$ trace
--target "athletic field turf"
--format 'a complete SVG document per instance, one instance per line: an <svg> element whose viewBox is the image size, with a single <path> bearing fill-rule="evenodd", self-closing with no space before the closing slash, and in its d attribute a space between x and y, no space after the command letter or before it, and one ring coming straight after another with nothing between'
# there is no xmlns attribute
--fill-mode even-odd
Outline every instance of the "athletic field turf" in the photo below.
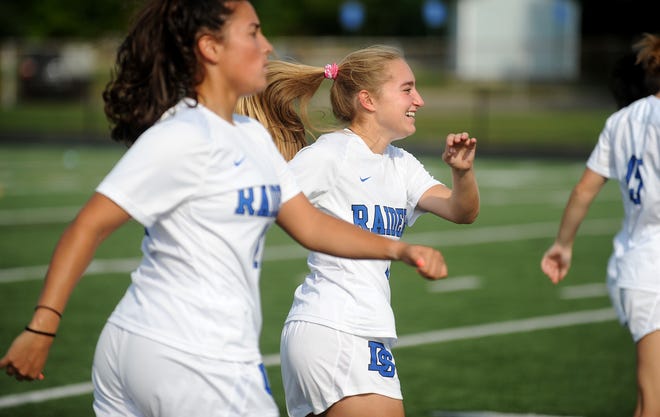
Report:
<svg viewBox="0 0 660 417"><path fill-rule="evenodd" d="M594 204L576 242L573 267L564 283L554 287L539 271L540 255L551 244L568 194L583 169L583 160L506 160L478 158L476 165L482 200L481 215L473 225L453 225L426 215L403 234L406 241L433 245L443 251L449 266L450 278L430 283L417 276L413 269L397 263L393 267L391 285L400 341L395 353L408 417L475 417L521 415L617 417L632 415L636 396L634 346L626 330L617 324L604 287L606 261L622 214L617 186L610 182ZM0 147L0 355L30 318L49 257L62 230L122 152L119 146L104 148ZM100 328L129 283L128 272L137 264L142 230L134 221L121 229L102 245L90 270L78 286L68 306L45 371L46 380L36 383L18 383L0 374L0 417L75 417L92 415L90 373L93 352ZM277 355L281 325L290 305L292 293L306 271L305 252L275 225L268 236L262 283L264 318L262 349L276 400L285 416ZM439 180L449 181L449 172L438 157L420 158Z"/></svg>

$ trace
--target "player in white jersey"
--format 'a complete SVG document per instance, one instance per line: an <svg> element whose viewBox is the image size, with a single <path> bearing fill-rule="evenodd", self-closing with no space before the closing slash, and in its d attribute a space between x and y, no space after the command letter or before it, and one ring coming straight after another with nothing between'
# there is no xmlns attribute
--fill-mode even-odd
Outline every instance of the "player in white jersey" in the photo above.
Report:
<svg viewBox="0 0 660 417"><path fill-rule="evenodd" d="M613 304L623 324L627 325L637 348L637 370L639 393L635 417L660 415L660 298L660 37L647 34L636 44L638 64L644 69L646 84L652 93L619 110L608 118L597 143L588 160L583 175L573 190L564 211L556 240L543 256L541 263L542 270L556 284L566 276L571 264L573 243L580 225L585 217L592 202L609 178L618 181L624 208L623 225L613 240L613 251L607 266L608 286Z"/></svg>
<svg viewBox="0 0 660 417"><path fill-rule="evenodd" d="M350 53L339 63L320 68L275 60L269 64L269 85L263 93L239 102L239 110L259 119L269 128L285 156L291 158L290 165L304 193L317 208L374 233L397 241L421 213L429 212L456 223L470 223L476 218L479 208L478 189L473 169L476 140L465 133L448 135L443 159L452 169L452 189L435 180L414 156L402 149L392 146L392 142L415 133L415 114L425 104L416 88L414 75L399 50L384 46L374 46ZM288 412L293 417L313 415L352 417L369 415L387 417L404 416L402 396L392 348L397 338L394 316L390 303L390 262L386 260L351 260L311 251L308 258L309 274L298 288L282 334L281 349L282 369ZM334 115L347 128L320 136L313 144L305 147L306 104L326 77L332 79L331 102ZM293 103L302 106L298 117Z"/></svg>
<svg viewBox="0 0 660 417"><path fill-rule="evenodd" d="M43 380L42 370L71 292L94 256L95 249L111 233L132 218L144 225L143 257L129 288L108 320L97 345L92 374L94 386L94 412L99 416L171 417L192 416L278 416L278 409L270 392L258 345L261 326L259 279L265 232L274 221L307 248L344 257L395 259L414 265L425 278L440 278L447 274L441 254L434 249L406 244L375 235L316 210L304 196L266 129L253 119L233 114L238 98L266 87L266 62L273 49L260 30L259 20L250 2L243 0L153 0L145 6L118 52L116 73L104 93L106 113L113 124L112 138L128 143L130 148L103 181L58 242L32 319L0 360L0 367L18 380Z"/></svg>

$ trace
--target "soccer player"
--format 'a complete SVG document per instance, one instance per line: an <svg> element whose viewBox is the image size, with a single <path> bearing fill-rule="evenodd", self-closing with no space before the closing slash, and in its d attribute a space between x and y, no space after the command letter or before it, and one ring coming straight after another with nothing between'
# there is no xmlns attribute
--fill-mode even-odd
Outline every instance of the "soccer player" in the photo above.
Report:
<svg viewBox="0 0 660 417"><path fill-rule="evenodd" d="M644 70L647 86L654 94L637 100L613 114L607 120L598 141L587 162L583 175L572 191L564 211L555 242L542 257L541 268L555 285L566 277L571 265L573 244L579 227L585 217L592 202L608 179L616 179L619 183L625 214L622 227L614 239L614 250L608 262L607 279L611 299L622 324L627 325L637 348L637 376L639 391L635 417L660 416L660 314L660 63L660 37L647 33L635 46L637 53L637 62Z"/></svg>
<svg viewBox="0 0 660 417"><path fill-rule="evenodd" d="M338 64L328 64L325 68L280 61L269 62L268 86L262 94L239 101L239 111L257 118L270 129L281 151L291 160L289 164L305 194L316 207L373 233L397 241L422 213L427 212L456 223L472 223L479 212L479 194L473 166L477 140L464 133L447 135L443 159L451 167L453 187L449 188L432 177L412 154L391 144L415 133L415 115L425 103L417 90L414 75L400 51L391 47L377 45L350 53ZM396 339L395 321L390 301L390 262L386 260L352 260L312 251L308 258L309 274L295 292L294 300L283 330L281 342L282 373L289 416L297 417L313 415L352 417L400 417L405 414L393 350ZM331 79L330 97L334 116L346 127L320 136L312 145L305 146L307 104L325 78Z"/></svg>
<svg viewBox="0 0 660 417"><path fill-rule="evenodd" d="M113 126L112 137L129 145L129 149L102 182L61 237L54 252L33 317L0 360L0 367L17 380L43 379L43 368L70 295L102 241L132 217L144 226L143 257L122 300L113 311L98 341L92 372L94 387L94 410L97 416L171 417L204 416L277 416L279 411L270 392L259 348L261 321L259 285L264 235L274 221L306 248L336 256L401 260L416 267L425 278L440 278L447 274L442 254L431 248L406 244L375 235L316 210L304 196L265 128L253 119L233 114L238 98L266 87L266 62L273 49L260 30L260 22L251 3L245 0L151 0L144 6L118 51L114 76L104 92L105 110Z"/></svg>

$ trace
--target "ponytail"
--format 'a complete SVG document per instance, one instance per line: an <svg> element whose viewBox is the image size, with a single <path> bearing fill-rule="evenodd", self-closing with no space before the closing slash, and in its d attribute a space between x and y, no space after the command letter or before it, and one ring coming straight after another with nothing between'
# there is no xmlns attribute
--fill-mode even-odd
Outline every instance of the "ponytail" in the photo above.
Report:
<svg viewBox="0 0 660 417"><path fill-rule="evenodd" d="M261 93L240 99L237 106L237 112L254 118L261 122L269 131L277 147L286 160L290 160L302 147L306 146L308 130L305 126L311 126L308 114L308 104L325 78L323 68L282 61L272 61L268 62L267 88Z"/></svg>

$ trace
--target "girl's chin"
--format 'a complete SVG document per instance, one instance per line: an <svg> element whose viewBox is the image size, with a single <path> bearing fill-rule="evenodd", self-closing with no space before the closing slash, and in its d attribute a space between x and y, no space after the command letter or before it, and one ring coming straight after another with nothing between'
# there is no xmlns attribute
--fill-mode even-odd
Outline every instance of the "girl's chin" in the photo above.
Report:
<svg viewBox="0 0 660 417"><path fill-rule="evenodd" d="M268 84L265 75L261 79L255 80L251 83L243 85L244 94L243 95L247 96L262 92L264 90L265 90Z"/></svg>

